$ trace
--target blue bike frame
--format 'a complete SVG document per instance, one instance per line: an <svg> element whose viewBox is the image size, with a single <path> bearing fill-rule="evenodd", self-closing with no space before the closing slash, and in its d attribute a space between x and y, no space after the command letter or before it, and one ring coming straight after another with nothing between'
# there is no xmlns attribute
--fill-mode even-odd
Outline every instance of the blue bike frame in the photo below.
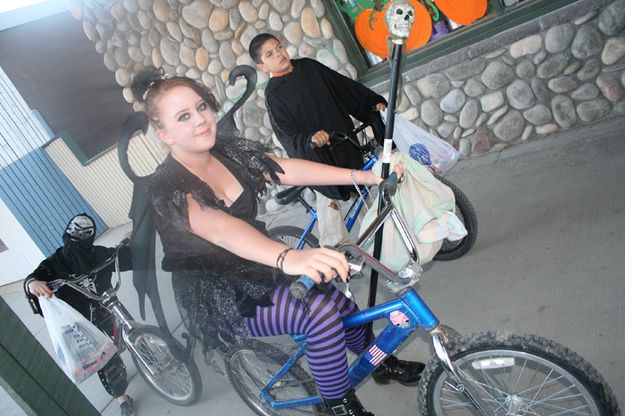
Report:
<svg viewBox="0 0 625 416"><path fill-rule="evenodd" d="M383 331L349 367L349 376L352 387L356 388L420 326L430 333L436 354L454 386L465 395L481 415L491 415L483 401L456 370L450 359L445 346L447 339L446 330L441 327L437 318L422 299L412 287L417 280L402 272L410 269L411 264L419 264L418 252L403 220L396 210L387 193L380 185L380 193L384 200L384 207L374 222L364 231L355 244L339 245L336 249L363 260L358 269L366 264L383 276L396 286L393 291L398 294L398 298L350 315L343 319L344 328L350 328L360 326L384 318L389 322ZM411 261L401 272L396 274L361 249L385 222L391 217L410 255ZM306 336L302 334L291 334L298 346L297 350L277 372L273 374L265 386L260 389L260 398L275 409L283 409L317 405L324 403L320 395L287 400L276 400L269 394L274 385L282 380L292 366L306 353L307 343ZM367 194L363 193L349 211L354 220L363 204ZM294 284L299 283L308 290L316 284L309 277L301 276L291 287L292 295ZM365 166L370 169L377 159L373 153ZM308 232L316 220L316 212L310 207L313 217L307 229ZM303 235L299 242L303 244ZM396 185L396 175L393 180Z"/></svg>
<svg viewBox="0 0 625 416"><path fill-rule="evenodd" d="M365 203L365 201L369 194L369 189L363 185L361 188L361 195L352 205L345 218L344 217L345 226L348 232L352 229ZM310 233L311 233L314 226L318 219L318 215L316 210L310 206L307 205L307 213L312 217L299 238L294 248L301 249L305 247L305 242L304 237ZM371 153L366 162L361 169L364 170L370 170L378 160L377 156L373 153Z"/></svg>
<svg viewBox="0 0 625 416"><path fill-rule="evenodd" d="M438 327L439 321L422 299L413 288L409 288L398 298L362 311L347 316L343 321L345 328L357 327L384 318L390 321L382 332L350 366L349 375L353 387L355 388L366 379L381 362L398 348L417 328L421 327L428 331ZM320 395L281 401L274 400L269 393L275 383L281 380L298 359L306 353L306 335L297 334L292 336L298 346L297 350L260 391L260 397L275 409L283 409L322 404L323 400Z"/></svg>

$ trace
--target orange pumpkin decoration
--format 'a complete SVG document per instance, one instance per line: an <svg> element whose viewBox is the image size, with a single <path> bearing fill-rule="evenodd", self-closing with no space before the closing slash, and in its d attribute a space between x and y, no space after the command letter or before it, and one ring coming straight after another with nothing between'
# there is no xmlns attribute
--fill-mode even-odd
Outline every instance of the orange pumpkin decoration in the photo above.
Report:
<svg viewBox="0 0 625 416"><path fill-rule="evenodd" d="M485 15L487 8L487 0L434 0L437 7L452 21L462 25L469 25Z"/></svg>
<svg viewBox="0 0 625 416"><path fill-rule="evenodd" d="M390 36L386 26L385 15L388 4L387 2L381 10L371 9L366 9L356 17L354 28L356 36L362 47L372 53L383 58L388 56L388 51L387 38ZM408 51L412 50L425 44L430 39L432 28L432 24L430 16L425 7L416 0L409 0L415 11L415 19L412 26L410 34L405 44Z"/></svg>

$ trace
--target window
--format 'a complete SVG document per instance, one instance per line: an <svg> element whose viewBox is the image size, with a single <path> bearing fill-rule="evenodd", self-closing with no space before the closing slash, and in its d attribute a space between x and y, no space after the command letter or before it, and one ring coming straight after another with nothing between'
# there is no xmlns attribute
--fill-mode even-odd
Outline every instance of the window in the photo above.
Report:
<svg viewBox="0 0 625 416"><path fill-rule="evenodd" d="M495 35L503 31L533 20L543 15L575 2L577 0L486 0L486 9L481 17L467 25L458 24L444 14L436 5L436 0L410 0L419 2L426 7L433 24L432 37L422 46L406 55L405 69L417 66ZM356 34L355 25L357 16L369 7L373 8L380 1L383 5L387 0L323 0L329 17L333 24L335 32L345 45L351 62L357 69L360 80L368 84L375 84L388 76L389 65L387 59L365 50L359 41ZM467 0L454 0L464 4Z"/></svg>

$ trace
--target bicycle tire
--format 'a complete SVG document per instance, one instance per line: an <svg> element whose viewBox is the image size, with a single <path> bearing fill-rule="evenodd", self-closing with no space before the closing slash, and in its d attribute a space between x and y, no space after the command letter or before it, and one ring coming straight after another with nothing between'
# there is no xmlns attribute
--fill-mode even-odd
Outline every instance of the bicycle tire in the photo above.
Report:
<svg viewBox="0 0 625 416"><path fill-rule="evenodd" d="M289 358L283 351L271 345L255 339L245 339L235 344L231 345L225 356L225 369L231 384L241 399L259 416L277 416L326 415L325 407L320 405L279 410L274 409L259 396L260 389L265 385L270 376L276 372ZM270 392L273 398L278 400L302 398L318 394L312 376L296 363L295 363L282 380L278 381Z"/></svg>
<svg viewBox="0 0 625 416"><path fill-rule="evenodd" d="M202 382L198 368L192 358L184 363L178 361L172 353L162 334L160 328L152 326L141 326L130 331L128 335L128 341L147 363L156 372L153 376L151 372L135 354L134 350L129 348L134 363L138 371L149 386L153 388L161 397L177 405L186 406L193 404L202 394ZM178 347L183 348L181 343Z"/></svg>
<svg viewBox="0 0 625 416"><path fill-rule="evenodd" d="M301 236L304 235L304 229L294 226L277 226L268 230L268 236L273 239L279 240L291 247L295 247ZM304 248L308 248L319 247L319 240L310 232L304 236Z"/></svg>
<svg viewBox="0 0 625 416"><path fill-rule="evenodd" d="M493 416L514 415L573 415L616 416L620 414L617 403L610 388L599 373L585 360L567 348L550 340L533 335L507 335L489 332L453 339L448 346L448 353L458 372L465 377L465 381L481 398ZM419 388L419 405L421 414L431 416L478 415L466 397L452 387L439 359L434 357L424 370Z"/></svg>
<svg viewBox="0 0 625 416"><path fill-rule="evenodd" d="M434 256L434 260L441 261L447 261L456 259L466 254L473 246L477 240L478 230L478 225L477 216L473 207L469 199L457 186L447 179L437 176L437 179L452 189L455 198L456 214L464 225L467 231L467 235L459 241L450 241L445 239L438 253Z"/></svg>

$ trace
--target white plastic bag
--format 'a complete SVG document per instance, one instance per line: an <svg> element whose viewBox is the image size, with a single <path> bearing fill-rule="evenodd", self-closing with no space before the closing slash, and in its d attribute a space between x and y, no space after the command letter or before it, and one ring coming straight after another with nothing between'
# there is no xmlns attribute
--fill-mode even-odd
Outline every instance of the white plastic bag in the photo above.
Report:
<svg viewBox="0 0 625 416"><path fill-rule="evenodd" d="M467 232L464 226L454 213L455 207L455 201L453 191L433 176L427 169L402 152L394 152L391 159L391 168L401 161L404 171L404 181L399 184L397 191L391 198L393 203L406 223L410 235L417 248L421 265L431 261L439 250L444 240L456 241L466 236ZM409 262L410 257L402 238L392 220L387 220L384 226L381 256L381 262L393 271L398 272ZM362 220L361 229L366 229L377 216L377 209L370 209ZM379 174L381 169L381 161L373 166L373 171ZM373 249L373 238L365 248L371 253ZM377 207L377 199L372 206Z"/></svg>
<svg viewBox="0 0 625 416"><path fill-rule="evenodd" d="M50 338L57 356L57 363L67 376L76 384L80 383L105 366L108 361L114 356L117 350L111 339L77 311L65 302L56 297L49 298L42 296L39 301Z"/></svg>
<svg viewBox="0 0 625 416"><path fill-rule="evenodd" d="M401 151L428 168L433 172L442 176L452 167L453 167L459 158L459 153L455 148L445 141L428 132L415 124L403 118L396 114L393 135L393 140ZM387 113L385 109L381 114L385 124L387 120Z"/></svg>

